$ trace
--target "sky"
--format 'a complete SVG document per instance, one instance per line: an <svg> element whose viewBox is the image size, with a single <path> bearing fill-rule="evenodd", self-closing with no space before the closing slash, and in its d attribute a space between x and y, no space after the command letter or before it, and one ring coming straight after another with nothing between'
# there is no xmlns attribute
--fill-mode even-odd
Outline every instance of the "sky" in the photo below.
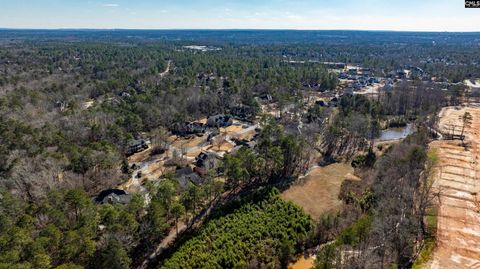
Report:
<svg viewBox="0 0 480 269"><path fill-rule="evenodd" d="M299 29L328 30L333 29L356 30L434 31L480 31L480 9L464 9L464 0L289 0L169 0L8 0L0 0L0 28L23 28L46 29L67 28L112 29Z"/></svg>

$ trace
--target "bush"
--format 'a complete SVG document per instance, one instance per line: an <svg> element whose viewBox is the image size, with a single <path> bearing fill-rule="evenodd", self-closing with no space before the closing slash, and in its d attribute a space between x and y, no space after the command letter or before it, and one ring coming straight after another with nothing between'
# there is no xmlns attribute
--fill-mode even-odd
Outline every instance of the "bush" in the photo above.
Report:
<svg viewBox="0 0 480 269"><path fill-rule="evenodd" d="M376 161L376 156L374 152L370 149L368 153L365 155L356 156L352 161L351 163L352 167L356 168L369 167L373 167Z"/></svg>

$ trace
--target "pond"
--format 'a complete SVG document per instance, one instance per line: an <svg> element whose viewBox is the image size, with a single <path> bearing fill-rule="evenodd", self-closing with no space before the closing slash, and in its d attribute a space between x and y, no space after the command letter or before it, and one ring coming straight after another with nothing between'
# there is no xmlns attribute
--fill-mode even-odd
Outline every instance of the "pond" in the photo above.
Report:
<svg viewBox="0 0 480 269"><path fill-rule="evenodd" d="M402 139L406 137L410 134L414 132L414 128L412 124L408 124L404 127L396 128L389 128L380 132L380 135L379 140L382 141L386 141Z"/></svg>

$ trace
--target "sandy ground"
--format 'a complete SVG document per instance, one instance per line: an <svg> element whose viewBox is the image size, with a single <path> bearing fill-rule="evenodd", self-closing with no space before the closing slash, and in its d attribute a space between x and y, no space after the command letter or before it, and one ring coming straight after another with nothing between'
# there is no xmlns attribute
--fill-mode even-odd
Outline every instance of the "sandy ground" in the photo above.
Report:
<svg viewBox="0 0 480 269"><path fill-rule="evenodd" d="M194 135L191 139L174 136L170 137L169 140L172 140L172 146L179 149L188 149L193 147L197 147L207 142L207 135L204 135L199 137Z"/></svg>
<svg viewBox="0 0 480 269"><path fill-rule="evenodd" d="M232 125L230 126L229 126L225 128L220 128L220 133L225 133L229 135L233 134L231 133L236 133L242 130L243 129L241 125Z"/></svg>
<svg viewBox="0 0 480 269"><path fill-rule="evenodd" d="M469 80L465 80L464 83L467 87L472 88L476 88L476 89L480 88L480 80L476 80L475 83L473 83Z"/></svg>
<svg viewBox="0 0 480 269"><path fill-rule="evenodd" d="M446 140L432 142L430 148L438 150L439 162L435 177L435 186L440 192L437 232L437 244L432 260L424 266L431 269L472 268L480 268L480 196L476 193L480 192L477 176L480 166L478 162L479 155L478 148L480 141L480 108L450 108L442 109L440 116L439 130L443 133L450 133L452 125L456 125L457 130L461 130L461 122L458 118L466 111L470 112L473 117L473 124L465 129L466 146L459 140Z"/></svg>
<svg viewBox="0 0 480 269"><path fill-rule="evenodd" d="M286 200L291 201L300 206L315 220L319 219L323 213L334 210L341 206L341 202L338 198L342 182L346 179L356 179L353 175L353 168L348 164L337 163L324 167L314 167L304 179L281 194L282 198Z"/></svg>
<svg viewBox="0 0 480 269"><path fill-rule="evenodd" d="M354 93L354 94L365 95L377 95L379 92L380 88L381 88L385 85L378 83L371 86L368 86L359 91L355 92Z"/></svg>
<svg viewBox="0 0 480 269"><path fill-rule="evenodd" d="M172 63L170 59L169 61L168 59L167 66L164 72L163 72L158 75L162 78L168 75L171 68Z"/></svg>
<svg viewBox="0 0 480 269"><path fill-rule="evenodd" d="M290 263L288 267L288 269L309 269L313 268L315 261L316 257L315 255L309 256L306 257L302 255L295 263Z"/></svg>
<svg viewBox="0 0 480 269"><path fill-rule="evenodd" d="M83 108L83 109L87 109L91 107L93 107L93 106L95 102L94 100L89 100L87 101L86 101L82 104Z"/></svg>

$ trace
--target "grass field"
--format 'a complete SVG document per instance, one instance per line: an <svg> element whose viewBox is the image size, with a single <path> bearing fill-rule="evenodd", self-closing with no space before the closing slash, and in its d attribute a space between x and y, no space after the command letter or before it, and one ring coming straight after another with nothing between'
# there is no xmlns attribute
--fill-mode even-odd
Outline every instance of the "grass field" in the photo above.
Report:
<svg viewBox="0 0 480 269"><path fill-rule="evenodd" d="M354 179L353 173L353 169L350 164L337 163L324 167L318 167L313 169L305 178L301 179L299 183L289 188L289 189L282 193L281 197L287 201L291 201L300 206L315 220L319 218L323 213L337 209L341 205L341 201L338 198L338 196L342 182L346 179Z"/></svg>

